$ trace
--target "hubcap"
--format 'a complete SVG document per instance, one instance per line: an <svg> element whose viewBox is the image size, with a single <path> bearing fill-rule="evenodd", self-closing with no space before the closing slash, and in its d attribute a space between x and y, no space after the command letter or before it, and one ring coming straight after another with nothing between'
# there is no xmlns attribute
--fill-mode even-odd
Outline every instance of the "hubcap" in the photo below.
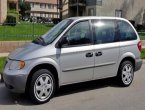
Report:
<svg viewBox="0 0 145 110"><path fill-rule="evenodd" d="M128 64L127 64L123 67L122 74L122 79L124 83L124 84L128 85L132 82L133 78L133 69L132 65Z"/></svg>
<svg viewBox="0 0 145 110"><path fill-rule="evenodd" d="M51 95L53 90L53 81L51 76L47 74L42 74L44 75L39 76L36 81L34 87L34 93L36 97L39 101L44 101L48 99Z"/></svg>

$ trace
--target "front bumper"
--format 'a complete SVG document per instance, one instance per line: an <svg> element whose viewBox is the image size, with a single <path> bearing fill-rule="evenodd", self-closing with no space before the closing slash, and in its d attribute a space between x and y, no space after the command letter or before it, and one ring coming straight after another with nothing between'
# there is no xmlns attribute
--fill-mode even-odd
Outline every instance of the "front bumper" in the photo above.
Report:
<svg viewBox="0 0 145 110"><path fill-rule="evenodd" d="M25 91L26 84L27 78L27 76L25 75L9 75L5 73L3 73L3 77L5 85L10 91L17 93L24 93Z"/></svg>
<svg viewBox="0 0 145 110"><path fill-rule="evenodd" d="M143 61L142 63L142 59L138 59L137 61L136 59L135 67L135 71L141 70L139 69L141 68Z"/></svg>
<svg viewBox="0 0 145 110"><path fill-rule="evenodd" d="M23 69L19 70L15 70L17 69L11 70L9 69L11 62L12 61L8 59L3 72L3 79L6 86L10 91L17 93L24 93L25 91L27 80L28 76L30 71L29 70L30 64L27 63L29 63L28 61L26 62L28 66L25 66Z"/></svg>

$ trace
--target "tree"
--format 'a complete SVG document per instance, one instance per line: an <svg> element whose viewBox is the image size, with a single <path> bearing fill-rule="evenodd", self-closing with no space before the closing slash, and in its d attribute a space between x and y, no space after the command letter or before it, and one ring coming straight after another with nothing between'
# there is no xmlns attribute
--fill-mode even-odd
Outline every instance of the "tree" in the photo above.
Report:
<svg viewBox="0 0 145 110"><path fill-rule="evenodd" d="M26 0L19 0L20 13L22 17L22 19L26 16L27 12L26 14L27 11L31 10L30 4L27 2L24 1Z"/></svg>

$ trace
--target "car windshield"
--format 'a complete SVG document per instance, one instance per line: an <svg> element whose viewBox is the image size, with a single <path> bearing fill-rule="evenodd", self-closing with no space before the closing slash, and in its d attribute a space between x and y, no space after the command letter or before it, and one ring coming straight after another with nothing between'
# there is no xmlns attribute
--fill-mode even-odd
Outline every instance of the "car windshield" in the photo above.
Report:
<svg viewBox="0 0 145 110"><path fill-rule="evenodd" d="M67 19L62 21L56 25L45 34L42 36L34 40L33 43L39 44L42 45L47 45L51 43L65 30L73 21L72 19Z"/></svg>

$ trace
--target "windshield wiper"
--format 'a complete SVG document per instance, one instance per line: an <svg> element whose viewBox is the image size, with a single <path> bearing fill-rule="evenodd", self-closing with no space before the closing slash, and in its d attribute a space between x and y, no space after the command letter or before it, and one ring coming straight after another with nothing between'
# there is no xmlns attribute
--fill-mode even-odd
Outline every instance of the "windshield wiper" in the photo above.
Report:
<svg viewBox="0 0 145 110"><path fill-rule="evenodd" d="M32 43L39 44L45 46L46 44L43 38L42 37L38 37L38 38L32 41Z"/></svg>

